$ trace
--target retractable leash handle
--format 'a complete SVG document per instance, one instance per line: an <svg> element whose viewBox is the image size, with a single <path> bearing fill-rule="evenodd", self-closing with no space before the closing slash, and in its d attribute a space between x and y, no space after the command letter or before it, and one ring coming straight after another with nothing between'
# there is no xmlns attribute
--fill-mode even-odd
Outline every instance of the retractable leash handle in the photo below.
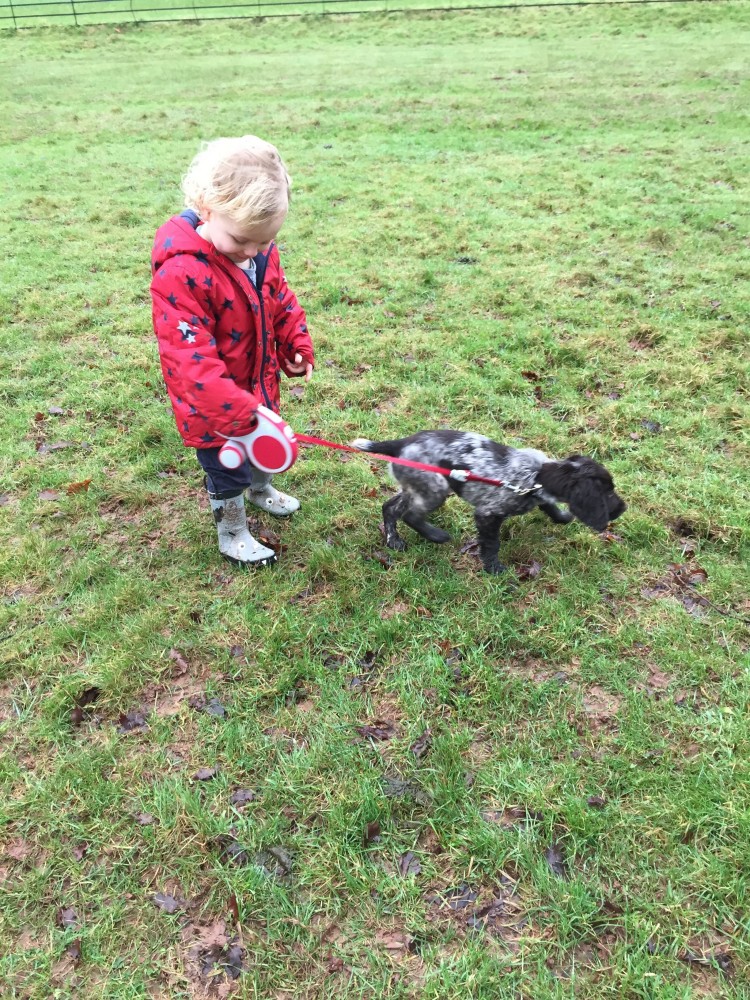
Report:
<svg viewBox="0 0 750 1000"><path fill-rule="evenodd" d="M226 469L238 469L247 459L256 468L265 473L280 473L291 467L297 459L298 451L298 441L291 427L280 417L272 411L263 406L259 406L254 414L256 422L254 428L247 436L228 438L219 451L219 461Z"/></svg>

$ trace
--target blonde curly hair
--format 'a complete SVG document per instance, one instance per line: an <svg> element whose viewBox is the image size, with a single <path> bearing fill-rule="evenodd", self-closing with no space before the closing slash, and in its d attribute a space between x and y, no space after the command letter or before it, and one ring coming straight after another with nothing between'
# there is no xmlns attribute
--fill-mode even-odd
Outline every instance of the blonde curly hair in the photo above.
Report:
<svg viewBox="0 0 750 1000"><path fill-rule="evenodd" d="M236 138L219 138L205 144L200 152L196 155L182 180L182 188L186 206L202 214L206 209L226 215L239 225L247 227L265 223L287 211L290 197L291 179L276 147L252 134Z"/></svg>

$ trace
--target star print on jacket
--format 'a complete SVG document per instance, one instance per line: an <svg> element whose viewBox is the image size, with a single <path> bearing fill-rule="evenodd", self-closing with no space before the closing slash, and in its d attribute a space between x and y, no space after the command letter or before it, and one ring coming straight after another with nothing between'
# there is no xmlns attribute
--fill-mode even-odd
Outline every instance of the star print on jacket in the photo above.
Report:
<svg viewBox="0 0 750 1000"><path fill-rule="evenodd" d="M291 377L295 354L299 353L305 361L314 362L313 347L307 330L305 315L285 277L275 245L255 258L259 292L240 269L195 232L200 219L189 211L167 221L156 234L152 259L152 282L153 320L164 377L184 445L191 447L211 447L224 438L250 433L253 412L260 403L278 412L280 370Z"/></svg>

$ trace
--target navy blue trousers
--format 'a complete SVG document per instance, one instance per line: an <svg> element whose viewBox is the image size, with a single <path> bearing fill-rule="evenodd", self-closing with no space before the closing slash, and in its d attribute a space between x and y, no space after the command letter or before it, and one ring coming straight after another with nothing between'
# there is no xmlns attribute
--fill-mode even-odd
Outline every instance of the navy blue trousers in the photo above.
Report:
<svg viewBox="0 0 750 1000"><path fill-rule="evenodd" d="M247 460L237 469L231 470L224 467L220 462L218 457L220 448L196 449L196 454L199 462L207 476L206 486L214 499L225 500L241 495L251 484L257 487L263 485L271 479L271 475L260 472Z"/></svg>

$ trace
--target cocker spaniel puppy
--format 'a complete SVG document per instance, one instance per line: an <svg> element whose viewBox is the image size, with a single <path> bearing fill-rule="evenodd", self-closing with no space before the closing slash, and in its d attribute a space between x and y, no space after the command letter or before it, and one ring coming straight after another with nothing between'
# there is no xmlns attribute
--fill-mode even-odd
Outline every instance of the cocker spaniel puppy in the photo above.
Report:
<svg viewBox="0 0 750 1000"><path fill-rule="evenodd" d="M507 517L524 514L538 507L556 523L567 523L576 518L599 533L626 510L626 505L615 491L612 476L603 466L590 458L575 454L563 460L555 460L534 449L518 449L498 443L477 433L448 430L428 430L397 440L372 441L360 438L351 443L358 449L450 469L466 470L486 478L502 481L503 485L497 486L469 480L465 482L440 474L394 464L389 467L401 491L382 505L386 542L391 549L402 550L407 546L396 528L400 519L430 542L445 543L451 535L427 521L427 515L441 506L452 492L473 506L484 570L495 575L506 569L498 559L500 526ZM566 503L568 511L559 509L557 502Z"/></svg>

